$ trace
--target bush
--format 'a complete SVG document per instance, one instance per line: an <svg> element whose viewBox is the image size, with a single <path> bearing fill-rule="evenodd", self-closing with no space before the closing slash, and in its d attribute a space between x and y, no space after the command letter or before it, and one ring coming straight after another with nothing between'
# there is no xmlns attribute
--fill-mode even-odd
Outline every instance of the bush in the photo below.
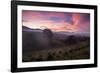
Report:
<svg viewBox="0 0 100 73"><path fill-rule="evenodd" d="M54 59L53 55L49 54L47 58L47 60L54 60Z"/></svg>

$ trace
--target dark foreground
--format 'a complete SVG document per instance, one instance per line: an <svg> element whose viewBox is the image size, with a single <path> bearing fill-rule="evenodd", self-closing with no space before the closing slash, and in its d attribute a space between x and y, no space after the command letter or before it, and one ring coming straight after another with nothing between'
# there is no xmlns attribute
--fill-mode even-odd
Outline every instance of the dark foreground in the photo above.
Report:
<svg viewBox="0 0 100 73"><path fill-rule="evenodd" d="M31 31L24 31L23 34L23 52L22 61L25 62L40 61L48 61L63 60L74 60L89 59L90 57L90 37L88 36L84 36L80 35L82 36L78 35L79 36L73 35L67 35L69 36L62 35L65 37L62 37L59 33L58 35L47 30L45 32L43 35L42 32L41 33L39 29L38 31L40 32L35 31L34 33L32 29ZM47 35L43 36L45 35L44 34L49 34ZM40 34L37 34L38 33ZM59 36L61 37L58 37Z"/></svg>
<svg viewBox="0 0 100 73"><path fill-rule="evenodd" d="M27 54L23 54L23 62L40 61L46 61L61 60L72 60L85 59L89 59L90 57L90 51L89 47L90 49L89 44L88 46L85 42L81 42L83 43L73 45L71 46L67 46L60 48L49 49L34 51L28 52Z"/></svg>

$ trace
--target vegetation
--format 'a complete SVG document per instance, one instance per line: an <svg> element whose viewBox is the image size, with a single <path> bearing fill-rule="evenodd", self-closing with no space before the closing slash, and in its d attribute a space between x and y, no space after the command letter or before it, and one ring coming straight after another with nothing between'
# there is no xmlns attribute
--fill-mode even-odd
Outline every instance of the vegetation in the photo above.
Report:
<svg viewBox="0 0 100 73"><path fill-rule="evenodd" d="M71 45L72 44L68 45L65 45L60 47L48 49L41 50L28 52L29 53L25 54L27 53L23 54L23 62L38 61L47 61L62 60L72 60L85 59L89 59L90 57L90 46L88 42L89 41L85 41L81 42L75 43Z"/></svg>

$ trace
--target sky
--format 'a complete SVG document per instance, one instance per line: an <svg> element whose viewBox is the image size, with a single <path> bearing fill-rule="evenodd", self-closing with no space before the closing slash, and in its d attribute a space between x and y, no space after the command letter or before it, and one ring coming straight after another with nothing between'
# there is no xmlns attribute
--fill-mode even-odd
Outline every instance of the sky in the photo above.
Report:
<svg viewBox="0 0 100 73"><path fill-rule="evenodd" d="M25 26L26 26L33 29L49 29L53 31L59 32L60 31L75 32L90 32L90 14L88 13L81 13L71 12L73 13L69 12L56 12L40 11L26 10L22 10L22 25Z"/></svg>

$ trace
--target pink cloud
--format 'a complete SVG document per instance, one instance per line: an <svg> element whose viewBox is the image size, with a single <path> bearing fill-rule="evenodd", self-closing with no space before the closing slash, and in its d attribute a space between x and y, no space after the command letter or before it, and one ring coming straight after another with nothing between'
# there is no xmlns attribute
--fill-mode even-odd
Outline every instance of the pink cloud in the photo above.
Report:
<svg viewBox="0 0 100 73"><path fill-rule="evenodd" d="M67 31L76 32L85 31L89 31L90 27L90 25L89 21L86 21L86 22L82 20L83 18L82 14L83 15L84 14L78 13L71 13L72 15L72 19L73 23L69 23L66 21L65 21L67 17L67 13L53 12L43 12L39 11L41 12L37 11L23 11L22 16L23 21L24 19L23 24L23 25L34 29L34 28L38 28L41 29L41 27L49 28L50 29L54 31ZM60 18L61 19L60 22L56 22L58 21L54 22L56 21L54 20L49 19L52 17Z"/></svg>

